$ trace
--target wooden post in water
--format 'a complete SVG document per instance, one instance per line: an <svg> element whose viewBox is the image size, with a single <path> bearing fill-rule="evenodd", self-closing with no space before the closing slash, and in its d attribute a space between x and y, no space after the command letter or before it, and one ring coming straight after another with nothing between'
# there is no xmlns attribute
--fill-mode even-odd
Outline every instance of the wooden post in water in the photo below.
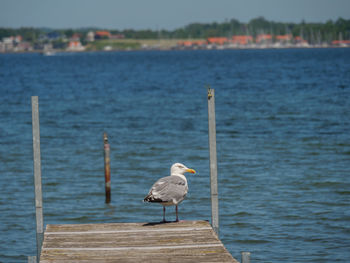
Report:
<svg viewBox="0 0 350 263"><path fill-rule="evenodd" d="M38 96L31 96L32 110L32 124L33 146L34 173L35 198L36 218L36 229L37 251L37 262L39 262L44 233L43 222L42 192L41 167L40 142L40 132L39 117Z"/></svg>
<svg viewBox="0 0 350 263"><path fill-rule="evenodd" d="M215 109L215 94L214 89L208 88L208 115L209 137L209 141L210 163L210 174L211 196L211 203L212 217L211 223L213 228L217 235L219 235L219 222L218 199L218 195L217 172L217 162L216 139L216 132Z"/></svg>
<svg viewBox="0 0 350 263"><path fill-rule="evenodd" d="M106 197L105 201L106 203L110 203L111 199L111 187L110 168L110 146L108 142L107 132L106 134L105 132L103 136L104 140L104 159L105 177L105 191Z"/></svg>
<svg viewBox="0 0 350 263"><path fill-rule="evenodd" d="M250 252L241 252L241 263L250 263Z"/></svg>

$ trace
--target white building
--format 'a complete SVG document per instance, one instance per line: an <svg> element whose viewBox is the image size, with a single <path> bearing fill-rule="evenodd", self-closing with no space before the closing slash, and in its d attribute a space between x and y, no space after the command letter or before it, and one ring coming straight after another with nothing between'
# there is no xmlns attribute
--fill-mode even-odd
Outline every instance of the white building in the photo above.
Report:
<svg viewBox="0 0 350 263"><path fill-rule="evenodd" d="M89 42L93 42L95 39L95 33L93 31L89 31L87 35L86 41L87 40Z"/></svg>

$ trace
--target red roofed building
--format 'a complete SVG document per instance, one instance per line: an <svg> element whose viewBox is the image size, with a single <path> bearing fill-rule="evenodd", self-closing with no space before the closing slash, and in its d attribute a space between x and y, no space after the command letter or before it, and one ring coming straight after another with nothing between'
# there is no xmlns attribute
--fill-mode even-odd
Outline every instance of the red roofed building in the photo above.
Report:
<svg viewBox="0 0 350 263"><path fill-rule="evenodd" d="M80 36L81 38L80 34L76 33L74 33L70 39L70 41L80 41Z"/></svg>
<svg viewBox="0 0 350 263"><path fill-rule="evenodd" d="M191 47L193 44L193 42L191 41L181 41L177 43L179 47L180 46L187 47Z"/></svg>
<svg viewBox="0 0 350 263"><path fill-rule="evenodd" d="M334 40L333 42L332 40L332 45L339 46L343 47L350 46L350 40Z"/></svg>
<svg viewBox="0 0 350 263"><path fill-rule="evenodd" d="M177 44L178 47L189 48L195 48L204 47L207 43L207 41L201 40L195 40L191 41L190 40L186 41L179 41Z"/></svg>
<svg viewBox="0 0 350 263"><path fill-rule="evenodd" d="M252 36L246 35L237 35L232 37L232 42L233 44L246 45L249 43L251 43L253 40Z"/></svg>
<svg viewBox="0 0 350 263"><path fill-rule="evenodd" d="M21 35L16 35L18 36L14 37L14 41L17 43L23 42L22 41L23 39Z"/></svg>
<svg viewBox="0 0 350 263"><path fill-rule="evenodd" d="M308 44L309 43L300 36L296 36L294 39L295 44L297 44L299 46L307 46Z"/></svg>
<svg viewBox="0 0 350 263"><path fill-rule="evenodd" d="M84 51L85 49L84 45L83 47L80 41L70 41L68 44L67 51Z"/></svg>
<svg viewBox="0 0 350 263"><path fill-rule="evenodd" d="M270 34L259 34L256 38L256 43L272 42L272 35Z"/></svg>
<svg viewBox="0 0 350 263"><path fill-rule="evenodd" d="M278 35L276 36L276 40L280 42L286 42L291 41L293 37L292 36L291 34L286 34L288 35Z"/></svg>
<svg viewBox="0 0 350 263"><path fill-rule="evenodd" d="M228 43L228 38L224 37L211 37L213 38L208 38L207 41L209 44L223 45L227 43Z"/></svg>
<svg viewBox="0 0 350 263"><path fill-rule="evenodd" d="M104 39L108 38L108 40L111 36L111 33L107 31L96 31L95 34L95 39Z"/></svg>

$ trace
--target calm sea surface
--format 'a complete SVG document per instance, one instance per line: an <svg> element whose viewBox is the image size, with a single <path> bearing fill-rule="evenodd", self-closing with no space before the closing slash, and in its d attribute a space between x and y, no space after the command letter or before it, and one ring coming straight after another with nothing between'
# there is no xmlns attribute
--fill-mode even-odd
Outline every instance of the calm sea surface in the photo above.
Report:
<svg viewBox="0 0 350 263"><path fill-rule="evenodd" d="M198 171L197 175L189 175L189 197L179 206L180 220L210 220L209 159L206 85L210 85L216 92L216 110L220 219L220 238L235 258L240 259L240 251L251 251L251 262L350 262L350 49L186 51L60 54L50 57L34 54L0 54L0 262L26 262L28 255L35 255L35 220L32 153L31 95L39 95L44 217L45 224L57 224L112 222L156 222L162 219L162 206L141 203L156 178L168 175L171 163L180 162ZM103 132L108 132L111 148L112 202L109 206L104 203ZM174 209L170 208L166 216L170 221L175 219Z"/></svg>

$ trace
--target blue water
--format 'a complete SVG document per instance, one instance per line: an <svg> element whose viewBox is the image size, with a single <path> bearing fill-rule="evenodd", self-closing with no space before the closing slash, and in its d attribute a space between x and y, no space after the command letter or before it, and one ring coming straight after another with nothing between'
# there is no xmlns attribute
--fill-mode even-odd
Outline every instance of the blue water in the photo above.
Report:
<svg viewBox="0 0 350 263"><path fill-rule="evenodd" d="M207 106L206 86L210 85L216 92L216 112L220 215L220 238L235 258L240 259L240 251L251 251L251 262L350 262L350 49L292 49L286 50L170 51L62 54L46 57L36 54L0 54L0 262L25 262L28 255L35 255L35 220L32 153L31 95L39 96L44 216L44 223L153 222L162 220L162 207L152 204L145 204L141 201L157 178L168 175L171 163L180 162L198 171L197 175L189 175L189 197L179 206L180 220L211 220L210 199ZM103 132L108 132L111 148L112 204L104 204ZM175 220L173 209L167 209L167 219Z"/></svg>

